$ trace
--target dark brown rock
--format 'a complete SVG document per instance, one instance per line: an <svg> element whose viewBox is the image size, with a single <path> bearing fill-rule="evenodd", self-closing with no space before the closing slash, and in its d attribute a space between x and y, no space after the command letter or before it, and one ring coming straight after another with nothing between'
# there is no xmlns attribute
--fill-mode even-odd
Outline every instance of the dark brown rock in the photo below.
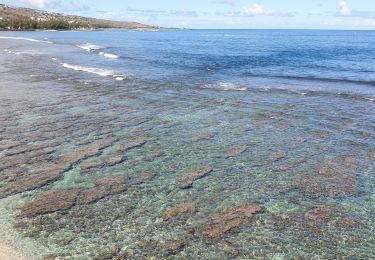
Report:
<svg viewBox="0 0 375 260"><path fill-rule="evenodd" d="M248 146L246 145L241 145L243 146L239 146L231 148L231 149L220 157L225 158L229 158L237 156L243 153L244 152L248 149Z"/></svg>
<svg viewBox="0 0 375 260"><path fill-rule="evenodd" d="M215 238L226 233L242 227L248 224L253 217L256 213L262 210L258 204L250 203L246 203L238 206L234 206L232 207L226 208L215 214L214 214L209 223L205 224L203 228L203 234L209 238Z"/></svg>
<svg viewBox="0 0 375 260"><path fill-rule="evenodd" d="M66 210L70 209L75 203L80 190L76 189L72 190L66 190L60 189L62 190L51 190L41 193L34 201L29 204L25 205L21 210L22 215L27 216L32 216L45 214L52 213L57 211Z"/></svg>
<svg viewBox="0 0 375 260"><path fill-rule="evenodd" d="M179 181L178 186L183 189L191 187L195 181L205 176L213 170L211 167L202 167L192 172L186 173L183 175Z"/></svg>
<svg viewBox="0 0 375 260"><path fill-rule="evenodd" d="M184 216L191 216L195 214L196 214L198 206L197 207L197 203L193 202L184 202L186 203L179 204L172 208L168 210L163 213L163 218L165 221L171 219L175 217Z"/></svg>

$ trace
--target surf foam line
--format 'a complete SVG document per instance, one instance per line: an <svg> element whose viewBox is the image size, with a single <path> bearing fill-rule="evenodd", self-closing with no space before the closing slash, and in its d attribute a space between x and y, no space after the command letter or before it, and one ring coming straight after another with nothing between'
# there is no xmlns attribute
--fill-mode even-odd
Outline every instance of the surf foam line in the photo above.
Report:
<svg viewBox="0 0 375 260"><path fill-rule="evenodd" d="M112 77L116 80L121 81L125 79L125 77L121 75L117 75L111 70L100 69L98 68L85 67L77 65L74 65L66 63L61 63L61 64L63 67L77 71L79 71L94 74L104 77Z"/></svg>
<svg viewBox="0 0 375 260"><path fill-rule="evenodd" d="M87 44L76 45L77 47L82 49L88 52L91 52L93 50L98 50L102 48L102 47L99 46L94 44L87 43Z"/></svg>
<svg viewBox="0 0 375 260"><path fill-rule="evenodd" d="M21 37L14 37L0 36L0 39L5 39L18 40L22 40L26 41L35 42L47 43L52 44L52 42L43 40L39 40L31 38Z"/></svg>
<svg viewBox="0 0 375 260"><path fill-rule="evenodd" d="M119 56L114 54L102 52L99 52L99 55L103 56L107 58L114 59L118 59L119 57Z"/></svg>
<svg viewBox="0 0 375 260"><path fill-rule="evenodd" d="M214 89L226 91L244 91L249 90L245 87L243 87L232 83L226 82L219 82L215 84L208 84L204 86L203 87L203 88Z"/></svg>

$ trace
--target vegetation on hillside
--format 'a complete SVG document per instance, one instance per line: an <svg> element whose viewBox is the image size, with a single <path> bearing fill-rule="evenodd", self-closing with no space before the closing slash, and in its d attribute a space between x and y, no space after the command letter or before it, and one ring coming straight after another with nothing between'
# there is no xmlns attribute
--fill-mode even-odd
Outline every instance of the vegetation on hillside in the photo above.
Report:
<svg viewBox="0 0 375 260"><path fill-rule="evenodd" d="M155 29L159 27L144 25L139 23L133 22L113 21L100 19L81 17L79 16L60 14L26 8L9 7L0 3L0 30L58 30L90 29L114 28L135 29Z"/></svg>

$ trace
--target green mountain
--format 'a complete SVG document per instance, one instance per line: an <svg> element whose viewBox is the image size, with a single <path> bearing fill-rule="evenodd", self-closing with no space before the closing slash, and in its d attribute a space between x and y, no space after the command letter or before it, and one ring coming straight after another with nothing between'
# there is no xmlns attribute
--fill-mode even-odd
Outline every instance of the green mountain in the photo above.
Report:
<svg viewBox="0 0 375 260"><path fill-rule="evenodd" d="M2 4L0 4L0 30L35 30L39 29L68 30L93 29L103 29L107 28L128 29L159 29L160 27L146 25L135 22L119 21L115 21L83 17L79 16L62 14L26 8L12 7Z"/></svg>

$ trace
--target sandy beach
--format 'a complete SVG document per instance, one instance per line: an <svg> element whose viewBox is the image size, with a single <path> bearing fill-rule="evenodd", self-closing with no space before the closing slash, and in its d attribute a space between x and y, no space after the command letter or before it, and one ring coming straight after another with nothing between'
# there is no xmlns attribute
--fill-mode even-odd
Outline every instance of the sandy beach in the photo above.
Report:
<svg viewBox="0 0 375 260"><path fill-rule="evenodd" d="M5 241L0 240L0 259L5 260L20 260L25 259L16 249L11 246Z"/></svg>

